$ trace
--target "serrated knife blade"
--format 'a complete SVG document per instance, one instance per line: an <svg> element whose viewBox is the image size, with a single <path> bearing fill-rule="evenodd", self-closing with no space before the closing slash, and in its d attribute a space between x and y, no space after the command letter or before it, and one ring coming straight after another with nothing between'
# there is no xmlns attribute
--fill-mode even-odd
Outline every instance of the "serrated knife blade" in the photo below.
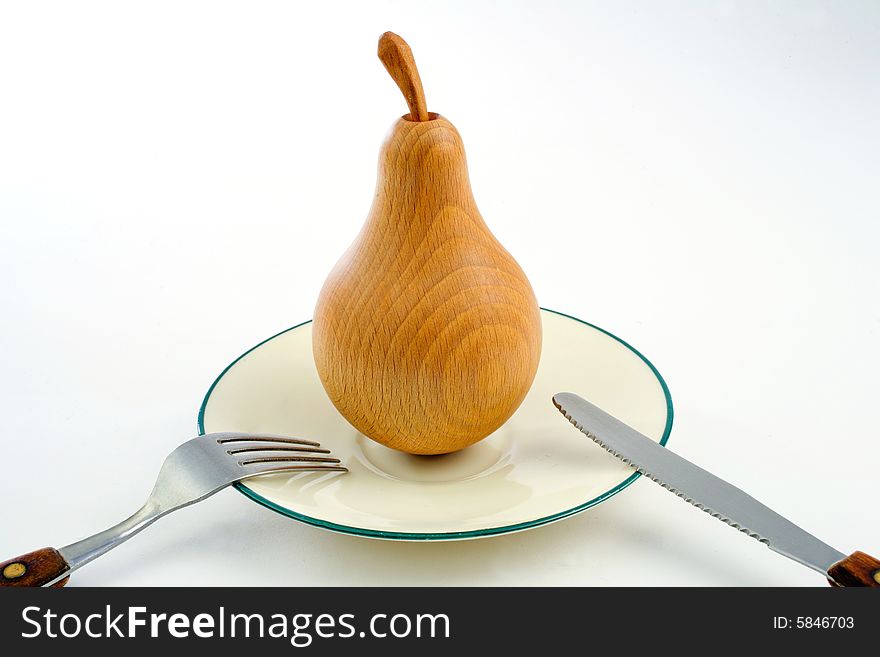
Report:
<svg viewBox="0 0 880 657"><path fill-rule="evenodd" d="M574 426L605 449L643 474L692 504L765 544L775 551L817 571L831 578L831 567L855 556L848 557L807 532L736 487L681 457L579 396L566 392L554 395L553 403ZM880 569L875 565L865 585L873 585L870 580L880 583Z"/></svg>

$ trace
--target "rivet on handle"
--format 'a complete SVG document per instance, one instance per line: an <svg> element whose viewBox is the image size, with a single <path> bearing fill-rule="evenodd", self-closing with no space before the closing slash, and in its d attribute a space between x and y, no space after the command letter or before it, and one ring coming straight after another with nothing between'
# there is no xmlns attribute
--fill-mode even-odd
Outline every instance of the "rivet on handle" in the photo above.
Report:
<svg viewBox="0 0 880 657"><path fill-rule="evenodd" d="M14 562L9 564L3 569L2 574L3 577L9 580L20 578L26 573L27 567L22 562Z"/></svg>

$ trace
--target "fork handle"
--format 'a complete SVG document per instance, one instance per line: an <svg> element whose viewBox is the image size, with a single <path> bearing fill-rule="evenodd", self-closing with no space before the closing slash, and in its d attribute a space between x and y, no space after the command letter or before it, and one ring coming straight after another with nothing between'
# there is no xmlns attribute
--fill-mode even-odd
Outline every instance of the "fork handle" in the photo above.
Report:
<svg viewBox="0 0 880 657"><path fill-rule="evenodd" d="M51 582L70 570L70 566L56 549L47 547L23 555L0 564L0 587L39 587ZM69 575L52 584L53 589L63 587L69 579Z"/></svg>
<svg viewBox="0 0 880 657"><path fill-rule="evenodd" d="M69 578L69 574L124 542L163 516L179 507L162 510L151 499L140 509L127 519L104 531L61 548L60 551L54 548L45 548L23 555L0 564L0 586L33 587L51 586L55 588L64 586Z"/></svg>

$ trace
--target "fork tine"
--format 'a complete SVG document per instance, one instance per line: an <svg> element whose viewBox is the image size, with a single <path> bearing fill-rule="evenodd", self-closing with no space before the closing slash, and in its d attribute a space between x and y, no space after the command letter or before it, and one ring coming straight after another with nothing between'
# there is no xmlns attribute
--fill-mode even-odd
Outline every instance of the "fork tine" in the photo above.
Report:
<svg viewBox="0 0 880 657"><path fill-rule="evenodd" d="M330 450L316 447L298 446L285 446L273 443L264 445L256 444L252 446L240 447L227 450L228 454L232 455L251 452L295 452L310 453L329 454Z"/></svg>
<svg viewBox="0 0 880 657"><path fill-rule="evenodd" d="M216 441L222 445L232 443L261 442L267 442L300 445L315 447L320 447L320 443L308 440L272 435L265 435L253 434L255 435L240 436L221 438Z"/></svg>
<svg viewBox="0 0 880 657"><path fill-rule="evenodd" d="M245 478L273 472L306 472L313 471L348 472L348 468L342 465L339 459L332 456L330 449L322 448L318 442L274 434L254 434L238 432L208 434L214 444L222 448L224 457L232 457L244 471L240 478Z"/></svg>
<svg viewBox="0 0 880 657"><path fill-rule="evenodd" d="M248 466L249 471L241 478L247 478L264 474L280 473L285 472L349 472L348 468L340 465L314 465L302 464L298 465L290 464L271 467L254 468L253 466Z"/></svg>
<svg viewBox="0 0 880 657"><path fill-rule="evenodd" d="M245 459L238 462L240 465L245 466L260 463L286 462L297 463L329 463L336 464L340 463L340 459L336 458L324 457L296 456L263 456Z"/></svg>

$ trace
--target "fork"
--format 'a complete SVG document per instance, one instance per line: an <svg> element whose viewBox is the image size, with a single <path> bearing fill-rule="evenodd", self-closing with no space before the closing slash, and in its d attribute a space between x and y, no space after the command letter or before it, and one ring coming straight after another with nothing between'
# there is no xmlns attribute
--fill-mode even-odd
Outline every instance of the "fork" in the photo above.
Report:
<svg viewBox="0 0 880 657"><path fill-rule="evenodd" d="M224 432L203 435L185 442L172 451L164 461L151 494L144 505L130 517L113 527L60 549L43 548L0 564L0 586L61 587L67 583L69 574L124 542L160 518L176 510L200 501L238 481L263 474L281 472L348 472L344 466L317 442L271 434Z"/></svg>

